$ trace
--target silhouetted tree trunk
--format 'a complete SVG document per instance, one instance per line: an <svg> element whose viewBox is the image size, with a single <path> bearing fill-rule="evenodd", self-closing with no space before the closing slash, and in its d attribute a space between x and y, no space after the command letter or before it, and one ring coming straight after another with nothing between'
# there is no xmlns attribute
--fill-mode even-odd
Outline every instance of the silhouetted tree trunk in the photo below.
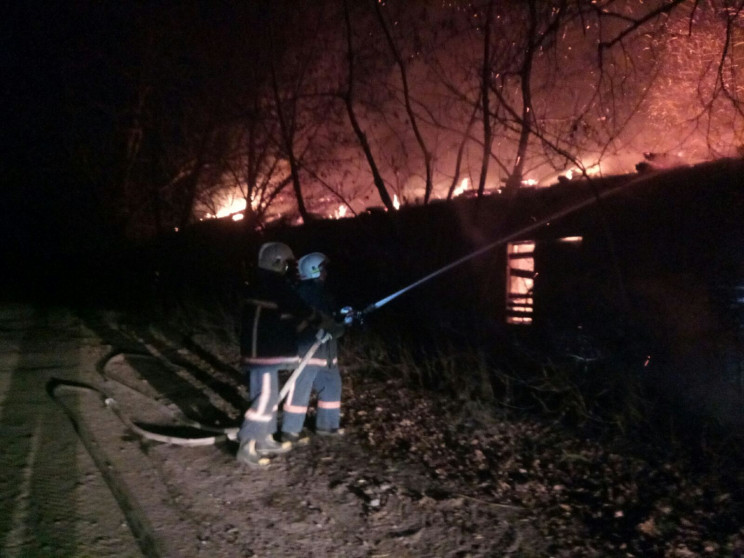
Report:
<svg viewBox="0 0 744 558"><path fill-rule="evenodd" d="M298 164L294 150L294 122L295 114L291 123L285 113L282 99L280 95L276 77L275 67L272 60L271 70L272 80L272 84L283 149L290 168L291 181L297 204L298 210L303 222L307 222L309 218L308 212L304 202L299 173Z"/></svg>
<svg viewBox="0 0 744 558"><path fill-rule="evenodd" d="M478 188L478 197L483 196L491 157L491 149L493 138L490 116L490 105L489 100L492 68L491 59L491 36L493 9L494 0L489 0L484 26L483 51L483 57L481 71L481 98L483 133L483 145L481 165Z"/></svg>
<svg viewBox="0 0 744 558"><path fill-rule="evenodd" d="M533 62L536 47L540 41L537 35L538 31L538 26L535 0L529 0L529 22L527 42L521 67L519 74L522 106L520 122L521 128L517 145L515 160L510 174L506 182L507 191L515 190L521 186L523 178L523 171L532 128L533 115L532 110L532 96L531 85Z"/></svg>
<svg viewBox="0 0 744 558"><path fill-rule="evenodd" d="M418 119L412 107L410 90L408 80L406 66L396 45L381 9L380 4L377 0L371 0L379 23L385 35L389 48L392 53L400 74L403 91L403 99L406 112L418 145L424 157L425 175L425 187L424 204L429 203L433 188L432 165L432 154L428 147L418 124Z"/></svg>
<svg viewBox="0 0 744 558"><path fill-rule="evenodd" d="M207 163L208 159L208 152L211 146L212 132L211 128L203 132L199 148L196 154L197 158L192 169L182 183L184 195L183 204L179 221L181 227L185 227L191 222L194 212L194 207L202 175L202 171Z"/></svg>
<svg viewBox="0 0 744 558"><path fill-rule="evenodd" d="M469 139L470 133L476 120L479 107L475 104L467 126L459 145L456 158L454 174L447 194L447 200L451 200L455 190L460 180L462 161L466 144Z"/></svg>
<svg viewBox="0 0 744 558"><path fill-rule="evenodd" d="M361 147L371 171L373 178L374 184L380 196L382 202L388 211L394 211L395 209L373 155L367 138L358 121L354 108L354 56L351 20L349 15L348 0L344 0L344 13L347 36L347 79L346 90L343 95L343 97L348 117L355 135Z"/></svg>

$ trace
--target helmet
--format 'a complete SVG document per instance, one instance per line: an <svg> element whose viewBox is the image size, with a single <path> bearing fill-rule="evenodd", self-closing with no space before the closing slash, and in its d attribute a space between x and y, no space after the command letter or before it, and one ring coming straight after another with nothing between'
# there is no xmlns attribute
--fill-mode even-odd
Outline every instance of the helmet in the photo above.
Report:
<svg viewBox="0 0 744 558"><path fill-rule="evenodd" d="M300 279L305 280L314 279L320 277L324 265L327 265L328 261L328 257L322 253L318 252L313 252L300 258L298 262L298 268Z"/></svg>
<svg viewBox="0 0 744 558"><path fill-rule="evenodd" d="M289 263L295 259L292 250L285 244L277 242L269 242L264 244L259 248L258 259L258 267L263 269L280 273L284 273L288 270Z"/></svg>

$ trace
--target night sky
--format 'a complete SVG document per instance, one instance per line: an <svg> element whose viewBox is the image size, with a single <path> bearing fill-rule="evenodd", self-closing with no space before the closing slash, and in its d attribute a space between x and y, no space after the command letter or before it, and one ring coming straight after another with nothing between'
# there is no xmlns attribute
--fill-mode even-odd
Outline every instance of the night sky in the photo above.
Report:
<svg viewBox="0 0 744 558"><path fill-rule="evenodd" d="M105 124L96 122L84 98L85 91L97 87L104 62L102 52L97 50L96 44L104 49L107 36L103 28L90 18L91 11L69 3L18 2L12 4L3 20L2 45L3 90L2 179L4 238L16 240L12 248L22 251L65 245L67 236L74 243L85 230L98 230L90 188L85 179L72 165L71 151L79 134Z"/></svg>

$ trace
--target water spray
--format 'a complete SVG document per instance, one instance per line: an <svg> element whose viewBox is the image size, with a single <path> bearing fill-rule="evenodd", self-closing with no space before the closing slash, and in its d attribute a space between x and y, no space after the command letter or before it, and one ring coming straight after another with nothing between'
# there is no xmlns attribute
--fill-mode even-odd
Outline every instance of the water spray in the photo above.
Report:
<svg viewBox="0 0 744 558"><path fill-rule="evenodd" d="M554 220L559 219L597 202L601 199L614 195L640 181L643 177L636 177L628 182L605 191L596 193L590 198L569 206L541 220L498 239L464 256L425 276L405 287L369 305L360 312L353 312L350 308L346 315L354 315L353 319L349 319L348 323L355 320L360 320L366 315L378 309L407 292L424 283L456 267L493 249L538 229Z"/></svg>

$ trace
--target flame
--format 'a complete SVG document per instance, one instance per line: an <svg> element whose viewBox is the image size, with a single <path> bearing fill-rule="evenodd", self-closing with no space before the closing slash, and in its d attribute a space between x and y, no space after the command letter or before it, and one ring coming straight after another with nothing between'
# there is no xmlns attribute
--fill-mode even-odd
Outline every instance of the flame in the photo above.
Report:
<svg viewBox="0 0 744 558"><path fill-rule="evenodd" d="M590 165L579 167L574 167L567 169L564 175L568 180L572 180L576 175L577 179L584 175L591 176L595 176L600 175L602 171L600 163L595 163Z"/></svg>
<svg viewBox="0 0 744 558"><path fill-rule="evenodd" d="M336 219L340 219L345 217L347 212L347 207L345 204L341 204L333 214L332 217Z"/></svg>
<svg viewBox="0 0 744 558"><path fill-rule="evenodd" d="M400 207L400 202L397 195L398 194L394 194L393 205L396 210L398 210Z"/></svg>
<svg viewBox="0 0 744 558"><path fill-rule="evenodd" d="M461 182L459 186L453 191L453 197L456 197L462 194L469 189L470 185L469 179L468 178L464 178Z"/></svg>
<svg viewBox="0 0 744 558"><path fill-rule="evenodd" d="M239 191L233 191L227 195L222 195L219 199L215 201L219 206L214 214L208 212L199 220L230 217L235 221L243 220L244 216L243 212L245 211L247 205L245 199Z"/></svg>
<svg viewBox="0 0 744 558"><path fill-rule="evenodd" d="M507 314L506 319L507 323L528 325L532 323L532 317L534 302L533 298L534 280L536 276L534 262L534 255L535 245L534 241L522 241L507 244Z"/></svg>
<svg viewBox="0 0 744 558"><path fill-rule="evenodd" d="M235 214L242 211L246 209L246 199L241 197L237 197L227 201L229 202L222 207L216 212L215 217L220 218ZM235 220L239 220L234 217L232 218Z"/></svg>

